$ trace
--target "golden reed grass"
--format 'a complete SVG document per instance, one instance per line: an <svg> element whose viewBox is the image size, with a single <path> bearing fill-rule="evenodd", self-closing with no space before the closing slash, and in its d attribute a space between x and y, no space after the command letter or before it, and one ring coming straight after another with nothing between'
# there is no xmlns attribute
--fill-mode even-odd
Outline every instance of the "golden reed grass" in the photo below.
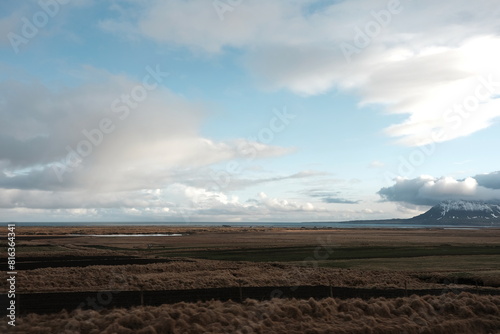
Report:
<svg viewBox="0 0 500 334"><path fill-rule="evenodd" d="M95 334L102 333L115 334L206 333L237 333L241 334L264 333L309 334L325 333L354 334L358 333L375 334L397 334L500 333L500 296L481 296L465 293L455 295L450 293L445 295L401 298L394 299L376 298L368 300L355 299L343 300L329 298L318 300L274 299L266 301L247 300L242 303L214 301L193 303L184 302L154 307L137 307L130 309L114 309L98 311L90 310L76 310L70 313L65 311L47 315L30 314L19 318L15 333L44 334L62 333L69 334ZM5 323L0 325L0 332L6 332Z"/></svg>

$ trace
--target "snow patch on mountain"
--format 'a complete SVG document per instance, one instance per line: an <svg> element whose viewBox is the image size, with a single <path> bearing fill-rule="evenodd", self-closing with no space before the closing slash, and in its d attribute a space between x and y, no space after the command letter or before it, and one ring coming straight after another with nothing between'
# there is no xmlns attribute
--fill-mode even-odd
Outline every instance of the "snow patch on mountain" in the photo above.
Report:
<svg viewBox="0 0 500 334"><path fill-rule="evenodd" d="M442 224L461 224L465 223L469 224L479 224L483 223L500 224L500 202L486 202L459 200L446 200L434 206L426 212L411 219L412 221L427 224L437 223Z"/></svg>
<svg viewBox="0 0 500 334"><path fill-rule="evenodd" d="M500 212L500 205L488 204L480 202L475 202L460 200L454 201L445 201L440 203L439 206L441 210L441 215L444 216L451 211L483 211L489 213L496 218L494 214L495 211Z"/></svg>

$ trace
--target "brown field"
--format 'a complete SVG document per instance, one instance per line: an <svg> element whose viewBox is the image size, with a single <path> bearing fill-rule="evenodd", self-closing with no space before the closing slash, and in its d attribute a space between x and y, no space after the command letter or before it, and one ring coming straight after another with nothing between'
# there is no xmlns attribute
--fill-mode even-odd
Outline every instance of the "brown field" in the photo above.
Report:
<svg viewBox="0 0 500 334"><path fill-rule="evenodd" d="M460 230L426 229L299 229L216 227L144 227L20 227L16 229L17 263L35 266L18 272L17 290L22 293L37 292L120 290L167 290L247 286L287 286L310 285L387 289L397 288L454 290L453 288L500 289L500 229ZM242 303L214 301L194 304L183 303L156 307L141 307L130 310L77 311L52 315L26 315L19 319L18 333L330 333L333 327L339 333L493 333L500 327L499 296L449 295L392 299L377 298L369 301L326 299L319 301L290 300L248 301ZM182 236L100 237L90 235L147 233L182 234ZM121 256L131 260L159 261L147 264L130 264L114 261ZM71 265L72 261L90 260L85 266ZM6 282L2 280L1 287L5 292Z"/></svg>
<svg viewBox="0 0 500 334"><path fill-rule="evenodd" d="M41 262L52 261L63 264L61 257L85 258L91 256L130 256L136 258L176 261L165 263L101 266L97 260L93 266L65 268L43 268L21 271L19 275L19 291L26 292L92 290L110 288L110 280L122 290L178 289L235 286L292 285L326 285L385 288L390 287L426 288L440 287L444 281L460 283L458 279L468 278L482 285L493 287L500 286L500 229L454 230L432 229L419 230L385 229L304 229L193 227L147 227L25 227L17 229L17 252L18 262L27 257L40 258ZM180 233L181 237L97 237L88 235L117 234Z"/></svg>
<svg viewBox="0 0 500 334"><path fill-rule="evenodd" d="M18 273L19 292L88 291L111 290L125 291L130 290L165 290L211 288L247 286L286 286L309 285L326 285L350 287L387 288L404 288L406 282L408 288L412 289L431 288L443 288L443 284L425 282L404 272L393 272L357 270L326 268L299 268L293 265L255 264L257 263L205 260L193 260L159 264L114 266L94 266L82 268L42 268Z"/></svg>
<svg viewBox="0 0 500 334"><path fill-rule="evenodd" d="M80 245L97 244L136 249L146 248L148 242L159 246L174 247L268 247L317 245L322 239L326 239L329 244L341 246L398 245L416 245L420 246L441 244L468 245L500 245L500 229L457 230L443 229L325 229L275 228L205 227L186 227L130 226L111 227L104 227L21 227L16 231L18 236L32 237L27 245L48 240L55 245ZM161 234L181 233L184 237L114 238L106 238L86 237L86 235L127 234ZM62 236L68 237L60 239L50 238ZM69 237L75 234L80 236L74 237ZM47 239L41 237L50 237Z"/></svg>
<svg viewBox="0 0 500 334"><path fill-rule="evenodd" d="M392 299L376 298L366 301L358 299L342 300L329 298L318 300L273 299L269 301L246 300L242 303L213 301L193 303L180 303L155 307L142 307L96 311L92 310L77 310L70 313L63 311L55 314L45 315L31 314L20 319L16 327L16 333L27 333L50 334L54 333L81 334L115 333L120 334L153 334L160 333L187 334L212 333L216 334L229 333L245 334L258 333L308 334L325 333L354 334L359 333L402 334L419 334L472 333L476 334L499 333L500 325L500 298L462 293L458 295L450 294L439 296L412 297ZM6 330L6 323L1 323L0 330Z"/></svg>

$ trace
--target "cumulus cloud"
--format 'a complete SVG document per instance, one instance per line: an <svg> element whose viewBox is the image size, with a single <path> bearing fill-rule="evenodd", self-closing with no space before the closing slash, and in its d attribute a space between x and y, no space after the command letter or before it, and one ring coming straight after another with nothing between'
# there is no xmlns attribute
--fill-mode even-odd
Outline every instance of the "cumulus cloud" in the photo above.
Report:
<svg viewBox="0 0 500 334"><path fill-rule="evenodd" d="M500 189L500 171L496 171L491 173L481 174L474 176L479 185L487 188L496 189Z"/></svg>
<svg viewBox="0 0 500 334"><path fill-rule="evenodd" d="M257 159L280 156L294 151L289 148L274 146L243 138L224 141L217 141L201 136L198 130L205 113L205 107L198 103L189 102L153 80L152 72L162 72L153 66L144 70L146 80L139 81L93 68L85 68L81 78L82 83L73 87L50 87L39 81L29 83L13 80L0 82L0 208L22 210L24 217L35 210L64 210L70 216L76 215L78 209L97 209L101 218L111 211L123 210L122 214L144 213L163 216L167 214L180 216L179 206L173 204L176 200L169 186L178 182L188 183L194 175L204 177L205 186L211 177L202 173L212 166L230 161L243 163ZM224 194L216 196L205 189L190 204L204 203L207 208L218 203L229 206L232 202L223 198ZM301 172L281 179L307 177L308 172Z"/></svg>
<svg viewBox="0 0 500 334"><path fill-rule="evenodd" d="M90 215L99 219L114 218L141 217L141 219L176 220L218 220L223 221L237 219L248 220L269 219L279 214L281 220L284 215L302 215L305 220L308 213L325 213L325 209L303 200L272 197L263 192L243 201L237 196L221 191L210 190L202 187L196 187L178 183L173 183L161 188L114 192L64 191L55 191L4 189L0 192L0 209L5 213L12 212L23 213L24 217L43 210L45 214L49 213L55 218L62 215Z"/></svg>
<svg viewBox="0 0 500 334"><path fill-rule="evenodd" d="M451 177L443 177L437 178L430 176L422 176L412 179L408 179L399 177L395 179L394 186L382 188L378 193L384 201L400 202L415 205L421 205L432 206L444 200L451 200L455 199L489 201L496 201L500 200L500 188L497 187L498 176L498 172L481 175L482 181L480 182L474 177L469 177L462 180L458 180Z"/></svg>
<svg viewBox="0 0 500 334"><path fill-rule="evenodd" d="M359 95L360 104L382 104L387 112L408 115L405 120L386 129L387 134L398 138L398 142L404 145L413 146L445 141L468 135L490 126L500 114L500 99L495 98L500 92L500 71L496 65L500 55L500 28L498 22L500 10L491 0L468 1L462 0L446 3L403 1L392 12L388 12L388 2L384 0L360 0L323 3L311 0L293 1L278 0L274 1L255 0L232 5L230 10L224 12L223 19L209 1L169 1L146 3L139 16L135 9L128 19L127 32L146 37L162 43L179 45L213 54L222 52L227 48L237 48L243 51L244 64L267 88L276 89L284 88L303 95L312 95L338 90ZM101 22L101 28L115 32L123 21L109 20ZM383 22L377 19L382 13L389 14ZM346 45L350 45L352 52L345 52ZM371 26L377 33L367 33Z"/></svg>
<svg viewBox="0 0 500 334"><path fill-rule="evenodd" d="M277 212L286 211L314 211L314 205L309 202L301 203L295 201L291 201L284 199L270 198L266 193L262 192L258 194L259 198L255 202L273 211L279 211Z"/></svg>
<svg viewBox="0 0 500 334"><path fill-rule="evenodd" d="M223 222L252 221L317 221L346 220L381 216L385 212L368 208L358 209L334 209L324 205L324 201L312 201L306 198L291 198L271 196L263 191L248 198L241 198L231 193L187 185L180 183L173 183L162 188L102 193L83 191L72 191L58 192L34 190L3 189L0 193L0 207L3 220L16 220L22 216L25 221L39 221L39 217L49 215L53 221L87 221L91 219L95 221L135 221L139 219L146 221L168 221L180 223L215 221Z"/></svg>
<svg viewBox="0 0 500 334"><path fill-rule="evenodd" d="M87 75L91 73L100 79L74 88L53 90L40 83L27 84L14 81L0 83L1 112L0 117L0 187L9 188L48 190L62 189L69 190L94 188L112 190L130 190L154 187L170 181L176 169L195 169L231 159L254 159L277 156L290 153L290 149L273 146L241 138L230 141L215 141L198 135L198 127L204 116L204 106L187 101L159 85L153 90L139 89L143 84L122 76L117 76L94 69L87 69ZM138 96L139 92L145 92L145 96Z"/></svg>

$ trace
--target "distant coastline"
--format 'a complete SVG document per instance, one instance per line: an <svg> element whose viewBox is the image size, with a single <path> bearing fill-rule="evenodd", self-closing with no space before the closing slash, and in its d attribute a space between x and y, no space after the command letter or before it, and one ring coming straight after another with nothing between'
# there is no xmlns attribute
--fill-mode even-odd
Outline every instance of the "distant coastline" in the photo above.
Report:
<svg viewBox="0 0 500 334"><path fill-rule="evenodd" d="M17 227L28 226L48 226L52 227L57 226L77 227L92 226L164 226L173 227L180 226L184 227L188 226L199 227L243 227L248 228L257 227L280 228L303 228L307 229L322 228L343 228L362 229L373 228L378 229L382 228L393 229L469 229L492 228L500 228L499 224L470 224L470 222L465 222L462 224L436 224L432 223L426 224L421 223L415 224L403 219L396 219L392 220L356 221L334 222L240 222L236 223L220 222L194 222L190 223L180 222L1 222L0 225L6 225L10 223L15 223Z"/></svg>

